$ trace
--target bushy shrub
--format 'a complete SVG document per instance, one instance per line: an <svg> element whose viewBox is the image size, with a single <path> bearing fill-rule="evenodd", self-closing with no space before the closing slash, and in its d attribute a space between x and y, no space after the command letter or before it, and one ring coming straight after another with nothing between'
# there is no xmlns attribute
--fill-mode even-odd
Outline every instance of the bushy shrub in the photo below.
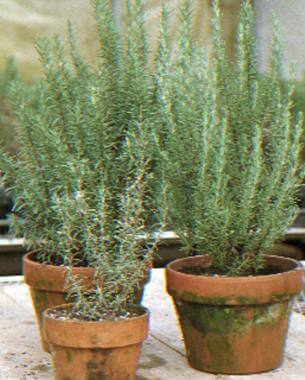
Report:
<svg viewBox="0 0 305 380"><path fill-rule="evenodd" d="M263 253L282 237L295 218L297 210L295 194L304 172L300 167L301 137L304 129L300 114L296 121L292 114L293 103L292 98L293 89L290 85L286 88L282 84L282 74L280 44L276 23L271 49L269 70L262 75L258 70L253 14L250 2L246 1L242 6L237 43L237 62L229 62L222 35L218 1L214 2L212 19L213 45L209 65L200 59L202 54L191 41L190 27L192 18L191 4L186 0L181 15L183 25L177 63L174 63L160 91L160 107L164 133L158 140L163 187L167 189L164 203L174 230L179 234L190 253L211 255L216 269L220 273L233 276L256 273L264 266Z"/></svg>
<svg viewBox="0 0 305 380"><path fill-rule="evenodd" d="M5 174L5 182L15 198L13 225L16 231L23 233L28 249L35 251L40 262L69 266L70 291L75 295L74 314L87 319L97 319L104 315L125 312L151 265L153 250L144 244L149 238L145 211L151 205L148 184L152 179L152 140L150 119L154 109L154 71L149 69L148 54L142 0L126 1L128 9L127 31L120 34L115 25L110 0L94 0L94 4L100 48L95 62L86 63L78 49L76 36L73 26L69 24L70 52L68 56L59 36L37 40L37 48L44 70L44 77L38 88L38 107L34 110L28 106L29 99L22 85L17 83L12 90L14 110L18 120L17 137L19 148L15 157L1 152L1 169ZM81 266L95 267L95 283L89 294L72 274L72 266Z"/></svg>

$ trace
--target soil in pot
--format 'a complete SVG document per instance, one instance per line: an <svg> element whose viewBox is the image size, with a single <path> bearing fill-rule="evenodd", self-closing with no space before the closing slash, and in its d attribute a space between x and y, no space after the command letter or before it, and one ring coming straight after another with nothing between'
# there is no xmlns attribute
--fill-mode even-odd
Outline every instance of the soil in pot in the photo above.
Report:
<svg viewBox="0 0 305 380"><path fill-rule="evenodd" d="M175 304L184 338L188 360L192 367L199 370L213 373L234 374L246 374L263 372L277 368L282 362L291 308L294 296L298 294L302 287L303 271L295 260L273 256L265 256L266 272L271 268L271 273L278 267L277 273L265 275L238 277L231 277L195 274L190 274L194 268L201 268L202 273L211 263L210 258L203 256L198 256L177 260L169 265L166 272L168 292L172 295Z"/></svg>
<svg viewBox="0 0 305 380"><path fill-rule="evenodd" d="M57 313L62 308L69 308L69 304L61 307L49 309L44 312L44 331L45 337L49 344L56 376L56 380L91 380L95 379L128 380L135 380L142 342L147 338L148 332L148 321L149 317L148 312L145 308L139 306L134 308L132 317L127 319L107 320L96 322L92 322L63 318L58 318Z"/></svg>
<svg viewBox="0 0 305 380"><path fill-rule="evenodd" d="M33 305L39 327L42 345L44 351L49 352L49 348L42 335L42 318L44 310L56 306L70 302L67 298L66 283L66 278L67 268L63 266L49 265L38 263L35 253L29 253L24 258L24 279L27 285L29 286ZM87 267L73 267L73 273L83 280L83 284L89 288L91 287L94 276L94 269ZM135 296L135 303L141 303L145 285L149 280L149 273L143 281L143 286L139 288L138 292Z"/></svg>

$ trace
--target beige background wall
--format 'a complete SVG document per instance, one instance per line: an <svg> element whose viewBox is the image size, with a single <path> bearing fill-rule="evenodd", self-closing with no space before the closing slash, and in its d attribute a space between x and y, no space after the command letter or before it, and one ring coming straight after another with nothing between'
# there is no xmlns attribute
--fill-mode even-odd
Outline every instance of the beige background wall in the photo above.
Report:
<svg viewBox="0 0 305 380"><path fill-rule="evenodd" d="M289 72L289 67L291 63L296 63L296 71L299 78L302 76L305 70L305 0L254 0L255 11L257 15L256 26L257 33L260 43L259 45L260 49L259 51L262 64L265 67L267 63L268 51L268 44L270 40L271 34L270 22L272 11L276 13L280 25L282 30L281 34L284 47L284 54L286 62L286 71Z"/></svg>
<svg viewBox="0 0 305 380"><path fill-rule="evenodd" d="M24 74L28 78L35 78L40 71L40 67L34 45L34 39L40 35L49 35L57 33L64 35L67 27L67 19L70 19L78 28L80 42L87 52L88 56L92 56L93 52L96 47L95 34L95 27L89 0L0 0L0 67L10 55L14 55Z"/></svg>
<svg viewBox="0 0 305 380"><path fill-rule="evenodd" d="M4 64L8 56L14 55L26 79L35 79L40 72L40 67L34 47L34 39L40 35L50 35L56 33L65 34L67 19L71 20L77 28L81 46L89 58L93 57L97 47L95 29L95 25L89 0L0 0L0 66ZM208 44L210 5L210 0L195 0L195 33L198 39L204 43ZM151 39L156 42L157 36L158 22L162 0L146 0L146 19ZM222 5L225 16L225 31L229 40L233 38L237 11L240 0L221 0ZM171 31L173 36L177 33L178 20L177 9L182 0L171 0L167 2L171 9L173 26ZM124 15L122 11L124 0L112 0L118 21Z"/></svg>
<svg viewBox="0 0 305 380"><path fill-rule="evenodd" d="M34 39L39 35L49 35L55 33L65 34L67 19L71 20L76 26L82 47L89 59L93 58L97 47L95 25L89 0L0 0L0 67L9 56L14 54L26 78L32 79L39 75L40 67L34 47ZM305 0L253 0L257 16L256 20L257 34L260 40L259 51L263 65L266 65L267 57L267 48L270 37L270 18L272 9L276 12L283 30L283 41L285 45L284 52L288 62L295 61L297 65L297 70L299 77L305 68ZM210 29L208 23L210 4L211 0L195 0L195 29L197 37L202 43L207 44ZM239 5L242 0L220 0L224 16L224 24L227 42L229 46L233 44ZM162 0L146 0L146 18L151 37L155 41L157 37L157 26ZM174 36L177 32L177 8L181 0L167 0L172 10L173 26L171 31ZM119 21L122 5L124 0L112 0Z"/></svg>

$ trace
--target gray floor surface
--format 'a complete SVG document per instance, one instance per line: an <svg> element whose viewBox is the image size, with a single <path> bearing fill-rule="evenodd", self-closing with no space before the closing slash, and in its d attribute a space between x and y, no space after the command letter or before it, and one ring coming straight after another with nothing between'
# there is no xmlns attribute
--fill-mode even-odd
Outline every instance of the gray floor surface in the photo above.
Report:
<svg viewBox="0 0 305 380"><path fill-rule="evenodd" d="M151 281L146 287L144 303L151 311L150 336L144 344L137 374L137 380L206 380L210 379L219 380L223 379L228 380L238 379L259 380L305 380L305 317L294 312L291 322L284 363L279 369L265 374L246 376L236 376L214 375L193 370L187 364L184 348L172 303L164 290L164 269L154 269ZM35 319L27 287L23 283L22 277L0 278L0 380L49 380L53 379L51 362L49 356L41 351L40 344L38 337Z"/></svg>

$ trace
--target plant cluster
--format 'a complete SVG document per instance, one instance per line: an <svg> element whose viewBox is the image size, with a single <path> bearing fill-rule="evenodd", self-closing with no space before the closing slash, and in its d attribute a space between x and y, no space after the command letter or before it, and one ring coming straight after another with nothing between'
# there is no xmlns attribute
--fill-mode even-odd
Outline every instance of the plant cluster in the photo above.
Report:
<svg viewBox="0 0 305 380"><path fill-rule="evenodd" d="M29 249L36 252L40 262L59 265L66 265L70 268L69 277L76 302L74 308L76 314L91 319L97 319L102 310L107 314L124 312L133 299L134 294L151 266L152 248L144 244L149 235L145 210L150 207L150 193L148 185L152 178L151 166L152 162L151 141L149 117L152 112L154 96L153 90L154 76L148 67L148 50L144 25L142 1L126 2L128 11L127 22L128 33L119 34L114 21L110 0L95 0L94 5L100 46L96 62L90 64L84 61L78 49L76 34L73 27L69 24L70 48L69 57L59 37L38 39L37 48L44 70L44 79L39 85L37 109L33 110L28 106L28 98L22 86L16 83L12 90L13 106L18 119L17 137L19 149L15 157L1 152L1 165L5 175L5 185L13 192L15 201L13 224L17 234L22 233ZM89 294L72 274L72 266L89 266L95 268L95 283Z"/></svg>
<svg viewBox="0 0 305 380"><path fill-rule="evenodd" d="M110 0L93 0L100 44L96 62L86 63L79 52L74 29L69 25L70 51L69 58L59 37L38 40L37 47L44 70L44 79L39 85L37 109L28 108L28 98L22 86L16 84L13 90L14 110L18 118L18 152L14 158L1 152L1 165L7 186L13 192L15 200L14 227L25 236L28 247L36 252L41 262L68 266L71 291L75 298L73 314L93 321L107 315L124 313L134 301L135 293L152 262L152 249L149 245L150 231L154 229L153 211L157 220L165 220L178 233L189 253L212 255L217 270L226 275L237 275L257 272L263 265L263 254L284 232L295 216L296 209L294 195L302 174L299 168L300 139L303 121L292 122L292 88L283 89L278 34L274 36L269 71L262 76L258 71L254 36L252 7L245 1L242 11L237 47L237 64L229 63L222 35L218 1L213 2L213 48L210 61L192 39L192 1L184 0L180 9L181 26L178 47L173 47L169 33L169 11L164 5L161 18L159 46L156 56L151 59L145 30L142 0L127 1L127 31L119 32L114 21ZM73 275L72 267L78 265L95 267L94 287L88 292Z"/></svg>
<svg viewBox="0 0 305 380"><path fill-rule="evenodd" d="M292 99L293 87L282 85L281 50L276 22L272 44L269 70L262 75L258 69L253 17L253 11L249 1L242 6L237 43L237 63L229 62L223 39L218 1L214 1L212 24L213 42L210 65L197 63L202 54L190 39L190 30L192 18L188 1L182 9L182 27L180 56L160 90L162 100L160 106L165 137L159 141L160 168L166 193L165 203L173 229L179 234L189 252L211 255L215 269L223 274L233 276L257 273L264 265L263 253L282 237L295 218L297 210L295 196L297 188L304 174L300 167L299 159L303 129L301 115L296 121L292 114L293 103Z"/></svg>

